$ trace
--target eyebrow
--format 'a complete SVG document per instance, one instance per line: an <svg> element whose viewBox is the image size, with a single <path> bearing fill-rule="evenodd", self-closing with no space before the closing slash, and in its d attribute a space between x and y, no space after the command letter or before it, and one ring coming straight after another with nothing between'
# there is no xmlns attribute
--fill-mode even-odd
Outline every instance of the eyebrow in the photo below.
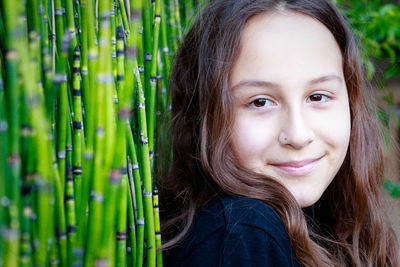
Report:
<svg viewBox="0 0 400 267"><path fill-rule="evenodd" d="M308 83L311 85L321 83L326 81L335 80L339 81L341 84L343 81L344 80L340 77L336 75L325 75L327 76L322 76L318 78L314 79L313 79Z"/></svg>
<svg viewBox="0 0 400 267"><path fill-rule="evenodd" d="M241 87L261 87L275 89L280 88L279 84L268 81L258 80L242 80L237 84L232 87L233 91L238 89ZM324 82L332 80L335 80L341 83L344 82L342 78L336 75L326 75L313 79L308 82L308 85L313 85Z"/></svg>

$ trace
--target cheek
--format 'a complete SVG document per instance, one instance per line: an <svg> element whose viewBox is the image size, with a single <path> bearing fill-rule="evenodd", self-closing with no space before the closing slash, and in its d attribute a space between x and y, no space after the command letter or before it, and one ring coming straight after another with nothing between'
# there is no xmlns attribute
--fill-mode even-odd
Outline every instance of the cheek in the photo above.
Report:
<svg viewBox="0 0 400 267"><path fill-rule="evenodd" d="M273 131L273 127L268 127L272 123L265 120L260 120L259 118L256 120L250 117L246 116L242 116L238 115L236 119L233 128L233 134L231 140L231 145L236 157L240 160L239 161L247 167L253 166L258 163L255 161L261 161L265 158L265 154L269 147L273 145L276 135Z"/></svg>
<svg viewBox="0 0 400 267"><path fill-rule="evenodd" d="M332 114L327 115L322 118L320 118L318 127L319 131L319 135L324 142L338 153L337 157L344 157L343 153L346 154L349 143L350 137L351 125L350 112L348 108L344 107L344 108L331 113Z"/></svg>

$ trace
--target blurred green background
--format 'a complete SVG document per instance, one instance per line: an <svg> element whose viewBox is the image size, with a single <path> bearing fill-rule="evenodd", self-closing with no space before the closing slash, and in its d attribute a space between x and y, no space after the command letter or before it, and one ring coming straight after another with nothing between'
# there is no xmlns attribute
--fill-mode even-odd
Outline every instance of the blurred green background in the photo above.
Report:
<svg viewBox="0 0 400 267"><path fill-rule="evenodd" d="M387 146L388 160L387 165L387 169L392 169L386 172L385 187L391 196L400 199L399 168L400 159L398 145L399 147L400 113L400 1L364 0L336 0L335 2L348 19L353 31L358 39L361 50L361 55L367 79L372 86L376 88L377 92L379 106L378 115L383 124L383 130Z"/></svg>

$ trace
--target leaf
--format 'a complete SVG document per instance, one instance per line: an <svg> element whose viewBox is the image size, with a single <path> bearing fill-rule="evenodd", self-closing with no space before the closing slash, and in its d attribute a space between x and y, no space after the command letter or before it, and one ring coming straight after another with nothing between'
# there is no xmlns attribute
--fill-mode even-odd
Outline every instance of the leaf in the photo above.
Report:
<svg viewBox="0 0 400 267"><path fill-rule="evenodd" d="M385 79L389 79L394 77L398 75L400 72L400 59L399 57L399 61L395 63L390 65L390 66L386 71L385 69L384 75Z"/></svg>
<svg viewBox="0 0 400 267"><path fill-rule="evenodd" d="M387 112L382 109L378 109L377 111L377 115L379 119L385 127L389 127L389 120L390 116L389 116L388 112Z"/></svg>
<svg viewBox="0 0 400 267"><path fill-rule="evenodd" d="M372 79L375 72L375 65L370 61L372 60L367 59L364 63L366 67L366 78L368 81Z"/></svg>
<svg viewBox="0 0 400 267"><path fill-rule="evenodd" d="M384 184L384 186L387 191L392 198L400 198L400 184L395 184L394 182L387 179L385 179Z"/></svg>

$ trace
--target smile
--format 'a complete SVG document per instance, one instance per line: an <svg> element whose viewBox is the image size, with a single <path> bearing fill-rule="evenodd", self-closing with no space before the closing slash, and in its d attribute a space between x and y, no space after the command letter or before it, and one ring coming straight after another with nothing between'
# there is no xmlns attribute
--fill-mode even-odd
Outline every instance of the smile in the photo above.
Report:
<svg viewBox="0 0 400 267"><path fill-rule="evenodd" d="M292 176L303 176L307 175L312 172L322 157L318 157L320 158L308 159L300 161L293 161L274 164L269 164L272 166L283 172Z"/></svg>

